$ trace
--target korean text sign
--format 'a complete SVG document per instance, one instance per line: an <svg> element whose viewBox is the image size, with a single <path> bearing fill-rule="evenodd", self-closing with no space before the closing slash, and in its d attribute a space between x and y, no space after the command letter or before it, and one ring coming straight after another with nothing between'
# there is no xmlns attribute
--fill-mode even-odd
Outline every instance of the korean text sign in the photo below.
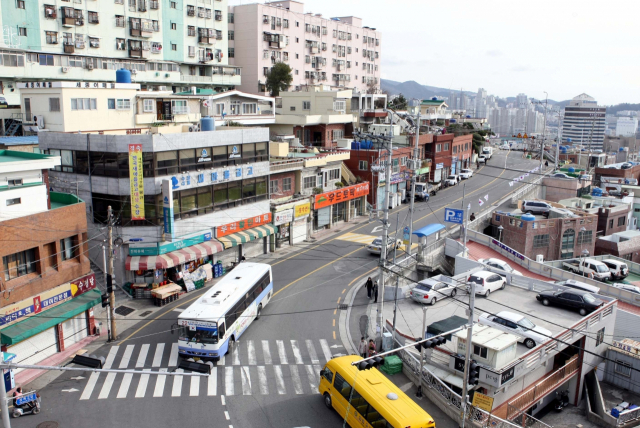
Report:
<svg viewBox="0 0 640 428"><path fill-rule="evenodd" d="M228 224L216 227L216 237L218 238L222 237L238 232L266 224L271 223L272 219L272 215L271 212Z"/></svg>
<svg viewBox="0 0 640 428"><path fill-rule="evenodd" d="M341 202L369 195L369 182L364 182L366 183L357 184L332 191L323 193L315 196L315 202L314 209L316 210L322 208Z"/></svg>
<svg viewBox="0 0 640 428"><path fill-rule="evenodd" d="M140 144L129 144L129 159L130 181L131 205L131 220L145 220L144 201L144 189L142 147Z"/></svg>

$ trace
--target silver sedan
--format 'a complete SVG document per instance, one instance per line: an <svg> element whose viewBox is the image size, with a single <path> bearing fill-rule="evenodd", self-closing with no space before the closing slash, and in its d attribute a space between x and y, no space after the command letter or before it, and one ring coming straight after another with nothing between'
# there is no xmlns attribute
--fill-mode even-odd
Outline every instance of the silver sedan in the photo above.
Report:
<svg viewBox="0 0 640 428"><path fill-rule="evenodd" d="M450 284L435 280L427 279L420 282L411 290L410 295L413 300L419 303L435 305L438 300L442 300L447 297L454 297L457 292L456 285Z"/></svg>

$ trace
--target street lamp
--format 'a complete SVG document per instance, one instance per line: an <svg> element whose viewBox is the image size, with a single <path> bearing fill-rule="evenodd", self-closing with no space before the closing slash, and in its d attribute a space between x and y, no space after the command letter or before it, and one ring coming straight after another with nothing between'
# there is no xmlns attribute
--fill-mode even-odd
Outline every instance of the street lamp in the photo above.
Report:
<svg viewBox="0 0 640 428"><path fill-rule="evenodd" d="M589 253L589 251L585 249L583 249L581 253L583 258L584 258L588 257ZM582 273L583 271L583 276L585 276L585 270L583 267ZM584 231L587 230L583 227L582 229L581 227L581 231Z"/></svg>
<svg viewBox="0 0 640 428"><path fill-rule="evenodd" d="M501 224L498 228L499 234L499 242L501 242L501 239L502 233L504 229L504 228Z"/></svg>

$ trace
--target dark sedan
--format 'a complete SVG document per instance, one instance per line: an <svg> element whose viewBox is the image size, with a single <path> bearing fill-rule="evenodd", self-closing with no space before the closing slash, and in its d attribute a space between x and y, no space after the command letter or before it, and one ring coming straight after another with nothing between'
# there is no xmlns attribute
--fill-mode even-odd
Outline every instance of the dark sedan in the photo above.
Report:
<svg viewBox="0 0 640 428"><path fill-rule="evenodd" d="M602 306L604 302L586 291L574 290L566 290L564 291L544 291L537 295L536 299L546 306L554 305L569 308L577 311L584 316Z"/></svg>

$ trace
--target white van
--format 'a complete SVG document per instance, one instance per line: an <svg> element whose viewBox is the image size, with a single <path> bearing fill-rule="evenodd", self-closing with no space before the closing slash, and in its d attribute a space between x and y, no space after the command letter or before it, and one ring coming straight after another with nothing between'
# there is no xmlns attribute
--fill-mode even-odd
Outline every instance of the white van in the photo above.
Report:
<svg viewBox="0 0 640 428"><path fill-rule="evenodd" d="M485 147L482 148L482 152L481 154L485 156L487 159L491 159L493 153L493 149L494 148L485 146Z"/></svg>
<svg viewBox="0 0 640 428"><path fill-rule="evenodd" d="M590 285L585 283L573 280L568 280L564 281L556 281L555 284L564 286L566 287L589 292L589 293L598 294L600 293L600 288L595 286Z"/></svg>
<svg viewBox="0 0 640 428"><path fill-rule="evenodd" d="M626 263L616 260L612 259L603 259L602 262L610 269L611 275L613 279L623 279L627 277L629 273L628 267Z"/></svg>

